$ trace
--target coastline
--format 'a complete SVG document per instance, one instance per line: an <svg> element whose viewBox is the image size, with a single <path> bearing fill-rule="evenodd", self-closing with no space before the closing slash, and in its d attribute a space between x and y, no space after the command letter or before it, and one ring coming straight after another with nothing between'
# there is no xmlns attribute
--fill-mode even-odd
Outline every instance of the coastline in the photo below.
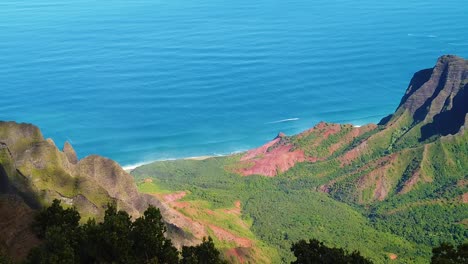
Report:
<svg viewBox="0 0 468 264"><path fill-rule="evenodd" d="M222 157L233 155L244 152L246 151L237 151L230 153L226 154L212 155L205 155L188 157L178 158L174 158L164 159L154 160L146 162L136 163L138 164L126 165L121 165L122 168L128 173L130 173L135 169L141 166L147 165L156 162L168 161L183 160L194 160L199 161L209 159L209 158Z"/></svg>
<svg viewBox="0 0 468 264"><path fill-rule="evenodd" d="M210 158L219 157L223 157L233 155L244 152L248 151L250 149L245 149L247 150L243 150L235 151L230 153L220 154L205 155L195 156L186 157L174 158L159 159L151 160L134 164L126 165L119 165L128 173L130 173L135 169L141 166L147 165L156 162L166 161L185 160L194 160L198 161L205 160ZM358 123L359 124L348 122L344 122L346 123L338 123L341 124L349 124L356 128L361 127L367 124ZM373 122L369 122L368 124L373 124Z"/></svg>

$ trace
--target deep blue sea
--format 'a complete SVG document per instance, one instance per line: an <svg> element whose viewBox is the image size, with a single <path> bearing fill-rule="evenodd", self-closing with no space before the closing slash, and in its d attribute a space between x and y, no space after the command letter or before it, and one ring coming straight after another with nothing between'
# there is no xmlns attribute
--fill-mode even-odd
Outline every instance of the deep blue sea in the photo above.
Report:
<svg viewBox="0 0 468 264"><path fill-rule="evenodd" d="M229 153L248 149L260 145L282 131L288 134L297 133L321 121L361 124L378 121L396 108L413 73L420 69L432 67L440 55L453 54L468 57L468 6L465 0L352 0L125 0L1 0L0 5L0 120L12 120L36 124L60 146L68 139L81 157L91 154L100 154L116 160L124 166L154 160Z"/></svg>

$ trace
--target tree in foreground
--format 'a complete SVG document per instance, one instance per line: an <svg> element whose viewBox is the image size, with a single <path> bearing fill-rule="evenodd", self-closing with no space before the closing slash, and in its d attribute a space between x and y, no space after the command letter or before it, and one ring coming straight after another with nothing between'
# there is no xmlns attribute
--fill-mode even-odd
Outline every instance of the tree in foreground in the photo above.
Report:
<svg viewBox="0 0 468 264"><path fill-rule="evenodd" d="M432 251L433 255L431 259L431 264L464 264L468 263L468 242L458 246L457 248L452 245L446 243L442 243L439 247L434 248Z"/></svg>
<svg viewBox="0 0 468 264"><path fill-rule="evenodd" d="M8 256L6 255L8 254L6 254L0 250L0 264L8 264L12 263L12 262Z"/></svg>
<svg viewBox="0 0 468 264"><path fill-rule="evenodd" d="M207 240L205 237L200 245L187 247L185 245L182 249L182 259L181 263L184 264L224 264L228 263L220 258L220 253L215 247L212 239L210 236Z"/></svg>
<svg viewBox="0 0 468 264"><path fill-rule="evenodd" d="M293 244L291 249L298 260L292 262L292 264L371 264L371 261L361 256L359 252L355 251L350 254L340 248L331 248L326 246L321 242L317 240L313 239L308 242L302 240Z"/></svg>
<svg viewBox="0 0 468 264"><path fill-rule="evenodd" d="M179 253L172 243L170 239L165 238L164 234L166 233L166 226L163 221L159 210L152 206L150 206L144 213L144 215L136 220L133 224L133 228L130 234L132 240L135 241L133 248L138 263L145 263L157 261L160 263L177 263Z"/></svg>
<svg viewBox="0 0 468 264"><path fill-rule="evenodd" d="M55 264L56 263L77 263L78 257L75 250L78 246L79 241L79 237L81 237L79 224L80 216L76 209L72 208L65 209L60 205L60 201L54 200L51 206L41 211L35 218L32 227L38 237L44 241L40 246L33 249L30 253L27 262L40 264L45 263Z"/></svg>
<svg viewBox="0 0 468 264"><path fill-rule="evenodd" d="M54 200L51 206L43 210L36 216L33 227L39 238L43 239L43 243L30 252L26 263L42 264L95 263L143 263L160 264L164 263L171 264L183 263L192 264L213 264L224 263L220 257L220 252L215 248L211 238L205 239L200 245L192 247L184 247L181 260L180 253L173 245L171 240L165 237L166 227L159 210L151 205L141 217L132 222L130 216L124 211L118 211L115 205L109 205L105 213L104 221L98 224L93 218L83 225L79 224L80 216L75 208L64 209L58 200Z"/></svg>

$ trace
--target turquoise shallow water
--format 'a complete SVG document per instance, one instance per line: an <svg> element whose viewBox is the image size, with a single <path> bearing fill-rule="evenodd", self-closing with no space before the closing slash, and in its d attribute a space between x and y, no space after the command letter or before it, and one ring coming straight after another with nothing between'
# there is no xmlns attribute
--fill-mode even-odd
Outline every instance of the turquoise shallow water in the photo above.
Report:
<svg viewBox="0 0 468 264"><path fill-rule="evenodd" d="M108 0L104 1L86 0L2 0L0 6L0 119L34 123L41 127L46 137L52 137L59 146L66 140L72 141L80 157L95 153L113 158L125 166L151 160L230 153L254 147L272 138L280 131L292 134L313 126L318 121L362 123L375 122L395 109L413 73L419 69L432 67L439 55L452 54L468 57L468 27L466 23L468 8L464 0L453 1L417 0L404 1L294 0L290 1L262 0L223 1L219 0Z"/></svg>

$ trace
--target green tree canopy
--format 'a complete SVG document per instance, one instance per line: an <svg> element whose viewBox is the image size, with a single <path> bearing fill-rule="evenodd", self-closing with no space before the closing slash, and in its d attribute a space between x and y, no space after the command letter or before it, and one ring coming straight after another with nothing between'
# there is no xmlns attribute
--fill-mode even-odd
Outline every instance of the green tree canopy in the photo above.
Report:
<svg viewBox="0 0 468 264"><path fill-rule="evenodd" d="M26 263L49 264L63 263L67 264L82 263L152 263L165 263L170 264L185 263L210 264L225 263L220 256L220 252L215 248L211 238L205 239L200 245L192 247L184 247L182 254L173 246L172 241L165 236L166 228L159 209L150 206L141 217L132 222L128 212L117 210L116 205L109 205L105 213L104 221L98 224L93 218L83 225L79 224L80 216L75 208L64 209L58 200L54 200L53 204L38 214L33 224L36 233L44 242L30 252Z"/></svg>

